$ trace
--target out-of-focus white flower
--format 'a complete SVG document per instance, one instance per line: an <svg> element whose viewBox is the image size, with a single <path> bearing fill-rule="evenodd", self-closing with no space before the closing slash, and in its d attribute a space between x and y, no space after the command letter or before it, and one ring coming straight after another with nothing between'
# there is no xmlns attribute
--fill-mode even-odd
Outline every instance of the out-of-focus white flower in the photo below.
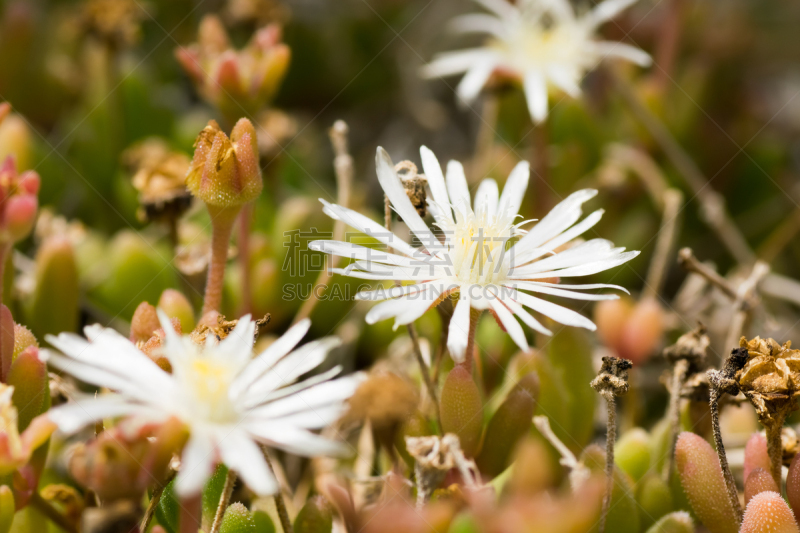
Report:
<svg viewBox="0 0 800 533"><path fill-rule="evenodd" d="M552 86L576 98L580 93L580 82L584 75L606 57L619 57L643 66L650 65L651 57L640 49L618 42L596 40L595 35L598 26L614 17L637 0L605 0L582 16L577 16L568 0L521 0L515 5L505 0L475 0L492 13L469 14L458 17L452 22L455 30L462 33L479 33L488 35L488 39L482 47L444 53L436 56L432 62L423 68L423 75L428 78L465 74L457 89L458 96L466 103L474 100L493 74L520 82L524 89L530 113L534 122L540 122L546 118L548 110L548 91Z"/></svg>
<svg viewBox="0 0 800 533"><path fill-rule="evenodd" d="M596 191L587 189L576 192L560 203L528 232L520 227L526 223L516 221L529 179L529 164L521 161L512 171L501 195L494 179L486 179L479 185L473 205L462 165L454 160L448 163L446 180L435 154L423 146L421 150L422 165L430 188L428 206L443 236L443 241L429 229L410 201L388 154L379 147L376 158L378 180L392 205L422 246L412 246L370 219L354 211L321 200L327 214L367 234L393 249L391 253L346 242L317 240L308 245L312 249L357 260L345 268L333 271L356 278L413 282L409 285L359 293L357 299L381 301L365 316L368 323L394 317L396 326L411 323L446 297L459 293L459 299L450 322L448 348L455 361L463 362L467 345L471 308L491 311L520 348L528 349L525 334L515 316L535 330L545 334L551 333L523 307L527 307L560 323L594 330L595 326L589 319L576 312L523 291L583 300L616 299L617 295L599 295L577 292L584 289L615 288L625 291L622 287L602 284L568 285L558 284L559 278L590 275L623 264L640 253L615 247L609 240L596 239L575 243L564 251L556 252L598 223L604 211L598 210L579 222L582 204L596 195Z"/></svg>
<svg viewBox="0 0 800 533"><path fill-rule="evenodd" d="M342 414L361 377L357 375L331 380L340 371L339 367L295 384L296 379L324 362L328 351L340 343L336 338L321 338L292 351L309 329L310 321L301 321L256 357L252 358L255 324L248 316L241 318L234 330L221 341L209 334L205 346L196 345L188 336L178 336L165 314L158 312L166 336L163 351L171 364L172 374L167 373L116 331L96 325L85 328L86 339L66 332L47 340L64 354L49 353L49 364L83 381L115 391L95 397L85 396L51 410L49 416L64 432L74 432L87 424L107 417L134 416L149 421L162 421L175 416L187 426L190 436L183 452L175 489L183 496L199 493L217 463L221 462L238 473L242 480L258 494L272 494L279 488L257 443L263 443L292 453L311 456L343 453L343 445L323 438L309 431L330 424Z"/></svg>

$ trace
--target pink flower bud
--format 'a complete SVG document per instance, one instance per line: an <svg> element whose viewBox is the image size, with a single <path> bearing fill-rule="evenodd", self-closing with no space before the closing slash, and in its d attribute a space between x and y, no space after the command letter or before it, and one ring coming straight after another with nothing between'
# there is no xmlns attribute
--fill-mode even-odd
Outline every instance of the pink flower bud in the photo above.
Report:
<svg viewBox="0 0 800 533"><path fill-rule="evenodd" d="M38 207L39 176L31 170L18 176L14 157L8 156L0 168L0 243L12 244L25 238L30 232L35 221Z"/></svg>
<svg viewBox="0 0 800 533"><path fill-rule="evenodd" d="M660 342L664 331L663 316L663 311L659 303L654 299L646 298L638 302L634 307L625 324L620 341L620 356L630 360L639 365L650 357Z"/></svg>
<svg viewBox="0 0 800 533"><path fill-rule="evenodd" d="M753 497L746 509L741 528L739 533L800 533L798 526L790 509L778 492L763 492Z"/></svg>
<svg viewBox="0 0 800 533"><path fill-rule="evenodd" d="M7 232L13 242L24 239L29 234L33 227L38 209L38 202L35 196L28 194L13 196L6 202L3 222Z"/></svg>
<svg viewBox="0 0 800 533"><path fill-rule="evenodd" d="M130 340L135 343L148 341L153 335L155 331L161 328L156 309L154 306L145 301L140 304L136 309L131 320Z"/></svg>
<svg viewBox="0 0 800 533"><path fill-rule="evenodd" d="M632 304L630 300L626 298L621 298L617 300L607 300L598 302L594 308L593 318L597 326L597 333L603 343L608 347L618 353L623 333L623 329L628 318L632 310Z"/></svg>

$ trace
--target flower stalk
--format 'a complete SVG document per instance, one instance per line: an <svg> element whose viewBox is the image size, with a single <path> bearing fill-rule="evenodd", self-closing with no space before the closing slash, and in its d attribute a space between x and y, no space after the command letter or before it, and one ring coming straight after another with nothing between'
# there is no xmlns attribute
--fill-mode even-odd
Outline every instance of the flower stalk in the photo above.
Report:
<svg viewBox="0 0 800 533"><path fill-rule="evenodd" d="M234 487L236 480L236 472L228 468L219 503L217 507L211 528L209 533L218 533L222 524L223 517L228 506Z"/></svg>
<svg viewBox="0 0 800 533"><path fill-rule="evenodd" d="M604 533L607 517L609 512L614 482L614 446L616 438L616 397L626 394L629 390L628 377L628 371L632 366L632 361L615 357L603 357L602 366L597 376L590 384L606 401L607 411L606 459L605 470L607 482L598 532Z"/></svg>

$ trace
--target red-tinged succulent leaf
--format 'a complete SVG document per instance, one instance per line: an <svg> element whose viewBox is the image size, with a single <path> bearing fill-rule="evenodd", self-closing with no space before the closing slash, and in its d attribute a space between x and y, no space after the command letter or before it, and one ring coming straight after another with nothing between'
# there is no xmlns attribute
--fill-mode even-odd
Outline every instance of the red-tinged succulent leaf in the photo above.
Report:
<svg viewBox="0 0 800 533"><path fill-rule="evenodd" d="M744 486L745 504L747 505L753 497L762 492L781 492L770 472L762 468L757 468L752 470L747 478Z"/></svg>
<svg viewBox="0 0 800 533"><path fill-rule="evenodd" d="M515 447L522 437L530 431L539 387L538 377L534 372L523 377L511 391L490 420L485 433L482 449L476 461L480 471L486 479L492 479L503 471L508 465L509 459Z"/></svg>
<svg viewBox="0 0 800 533"><path fill-rule="evenodd" d="M790 465L786 481L786 493L787 499L796 517L800 523L800 454L795 456Z"/></svg>
<svg viewBox="0 0 800 533"><path fill-rule="evenodd" d="M18 411L18 426L20 432L24 431L35 417L43 412L48 403L45 398L45 394L49 396L49 388L46 364L39 358L39 349L35 346L30 346L17 357L11 366L8 376L8 384L15 387L12 400Z"/></svg>
<svg viewBox="0 0 800 533"><path fill-rule="evenodd" d="M462 449L467 456L474 456L478 450L480 443L483 418L483 406L479 390L470 373L463 366L457 365L449 374L443 386L440 404L442 428L444 433L455 433L459 438Z"/></svg>
<svg viewBox="0 0 800 533"><path fill-rule="evenodd" d="M652 354L660 342L664 331L664 312L659 303L654 299L643 299L635 305L623 328L620 344L619 356L631 360L635 364L639 364L647 360Z"/></svg>
<svg viewBox="0 0 800 533"><path fill-rule="evenodd" d="M745 512L740 533L800 533L799 529L792 512L778 492L762 492L751 499Z"/></svg>
<svg viewBox="0 0 800 533"><path fill-rule="evenodd" d="M770 471L771 465L767 449L767 444L765 436L760 433L755 433L750 437L745 446L744 467L743 479L747 480L750 474L754 469L759 468Z"/></svg>
<svg viewBox="0 0 800 533"><path fill-rule="evenodd" d="M130 333L129 337L132 342L145 342L151 338L156 330L160 329L161 327L157 314L156 308L148 302L144 301L139 304L134 312L131 322Z"/></svg>
<svg viewBox="0 0 800 533"><path fill-rule="evenodd" d="M738 524L735 512L728 498L724 480L717 456L710 444L699 436L689 432L682 432L677 441L675 451L676 466L680 476L680 480L694 513L711 533L738 533Z"/></svg>

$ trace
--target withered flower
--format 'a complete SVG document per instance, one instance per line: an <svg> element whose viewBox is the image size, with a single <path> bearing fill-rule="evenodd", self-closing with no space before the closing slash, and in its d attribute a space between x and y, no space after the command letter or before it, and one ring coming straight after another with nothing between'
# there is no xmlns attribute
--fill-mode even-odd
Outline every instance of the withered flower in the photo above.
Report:
<svg viewBox="0 0 800 533"><path fill-rule="evenodd" d="M418 173L418 169L413 162L406 160L395 165L395 170L412 205L421 217L425 217L427 213L427 203L426 190L427 180L423 174ZM387 196L386 201L388 206L389 200Z"/></svg>
<svg viewBox="0 0 800 533"><path fill-rule="evenodd" d="M204 345L207 341L209 335L215 337L218 342L228 337L238 324L239 320L226 320L224 316L218 314L214 314L203 318L196 328L190 333L190 337L193 342L198 345ZM270 314L266 314L260 319L255 320L255 333L253 343L257 340L261 329L268 324L271 318Z"/></svg>
<svg viewBox="0 0 800 533"><path fill-rule="evenodd" d="M84 4L81 19L82 30L87 34L94 36L113 48L120 48L132 46L139 41L141 34L140 24L147 14L139 2L135 0L89 0Z"/></svg>
<svg viewBox="0 0 800 533"><path fill-rule="evenodd" d="M133 173L132 183L139 195L140 208L136 215L143 221L175 220L191 205L191 195L187 189L185 182L186 175L190 165L190 159L186 154L169 149L165 142L157 138L150 138L126 150L123 155L124 162Z"/></svg>
<svg viewBox="0 0 800 533"><path fill-rule="evenodd" d="M742 369L736 373L736 385L754 406L760 422L765 427L773 477L779 482L781 473L782 455L781 431L786 417L797 408L797 397L800 393L800 350L792 349L790 340L782 345L770 338L764 339L757 337L748 342L743 336L740 340L740 353L747 349L747 359Z"/></svg>

